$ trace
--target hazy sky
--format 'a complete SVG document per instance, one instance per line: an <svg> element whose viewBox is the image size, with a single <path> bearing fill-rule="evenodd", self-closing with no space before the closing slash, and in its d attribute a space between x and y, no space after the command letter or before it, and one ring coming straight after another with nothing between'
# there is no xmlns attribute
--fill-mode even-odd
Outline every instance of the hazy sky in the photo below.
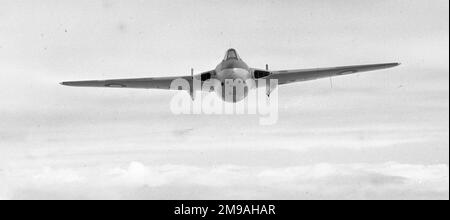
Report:
<svg viewBox="0 0 450 220"><path fill-rule="evenodd" d="M449 199L449 193L449 6L447 0L426 0L258 1L199 1L40 0L0 0L0 199L345 199ZM392 69L335 78L331 89L328 79L282 86L279 91L280 119L275 126L259 126L258 116L177 116L170 113L169 102L174 93L168 91L72 88L59 86L58 82L72 80L188 75L192 66L199 72L215 68L228 47L234 47L250 66L262 68L269 62L271 69L292 69L386 62L401 62L402 66Z"/></svg>

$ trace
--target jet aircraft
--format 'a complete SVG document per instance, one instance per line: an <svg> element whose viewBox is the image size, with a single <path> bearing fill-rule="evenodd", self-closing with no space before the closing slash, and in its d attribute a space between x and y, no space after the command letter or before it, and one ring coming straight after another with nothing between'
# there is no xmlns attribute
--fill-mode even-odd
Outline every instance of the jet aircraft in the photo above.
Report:
<svg viewBox="0 0 450 220"><path fill-rule="evenodd" d="M171 77L159 77L145 78L123 79L85 81L74 81L60 83L65 86L86 87L128 88L147 89L178 89L180 88L171 86L175 80L184 80L190 84L189 88L191 96L194 100L196 89L193 82L196 80L202 83L213 80L220 83L222 87L231 80L237 85L245 86L245 92L236 92L236 90L232 90L232 98L227 100L224 88L218 95L225 101L230 102L238 102L246 98L248 94L248 90L258 88L259 84L250 82L255 82L260 79L265 79L269 81L275 78L278 82L277 86L292 83L313 80L363 72L389 68L398 66L401 63L388 63L361 65L357 65L333 67L306 69L280 70L269 70L268 65L263 69L249 67L241 58L235 49L228 49L223 60L217 65L215 69L195 75L191 69L191 76ZM274 88L265 85L268 97Z"/></svg>

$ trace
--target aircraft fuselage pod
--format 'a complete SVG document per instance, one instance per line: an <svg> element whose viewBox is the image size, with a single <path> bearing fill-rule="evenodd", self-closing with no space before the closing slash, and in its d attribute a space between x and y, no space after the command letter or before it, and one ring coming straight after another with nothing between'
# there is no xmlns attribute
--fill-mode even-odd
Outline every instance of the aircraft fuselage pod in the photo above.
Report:
<svg viewBox="0 0 450 220"><path fill-rule="evenodd" d="M223 100L227 102L238 102L246 98L248 94L249 90L255 88L255 84L253 79L252 69L238 56L237 52L233 49L229 49L226 54L224 60L216 67L212 78L217 79L221 84L220 90L216 91Z"/></svg>

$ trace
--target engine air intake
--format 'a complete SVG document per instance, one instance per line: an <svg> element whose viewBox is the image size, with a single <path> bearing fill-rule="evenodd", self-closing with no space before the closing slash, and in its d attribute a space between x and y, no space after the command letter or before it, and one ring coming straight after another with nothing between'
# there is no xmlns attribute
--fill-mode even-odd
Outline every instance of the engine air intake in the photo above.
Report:
<svg viewBox="0 0 450 220"><path fill-rule="evenodd" d="M254 78L257 79L266 77L270 75L270 72L266 71L258 70L254 70Z"/></svg>

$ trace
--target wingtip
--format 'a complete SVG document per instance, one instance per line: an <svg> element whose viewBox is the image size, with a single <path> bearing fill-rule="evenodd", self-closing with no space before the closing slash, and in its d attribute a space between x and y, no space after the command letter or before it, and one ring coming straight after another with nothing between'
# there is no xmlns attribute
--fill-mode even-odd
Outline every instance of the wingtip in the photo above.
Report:
<svg viewBox="0 0 450 220"><path fill-rule="evenodd" d="M60 85L65 86L72 86L71 82L61 82Z"/></svg>
<svg viewBox="0 0 450 220"><path fill-rule="evenodd" d="M389 68L400 66L402 64L399 62L393 62L391 63L386 63L385 65Z"/></svg>

